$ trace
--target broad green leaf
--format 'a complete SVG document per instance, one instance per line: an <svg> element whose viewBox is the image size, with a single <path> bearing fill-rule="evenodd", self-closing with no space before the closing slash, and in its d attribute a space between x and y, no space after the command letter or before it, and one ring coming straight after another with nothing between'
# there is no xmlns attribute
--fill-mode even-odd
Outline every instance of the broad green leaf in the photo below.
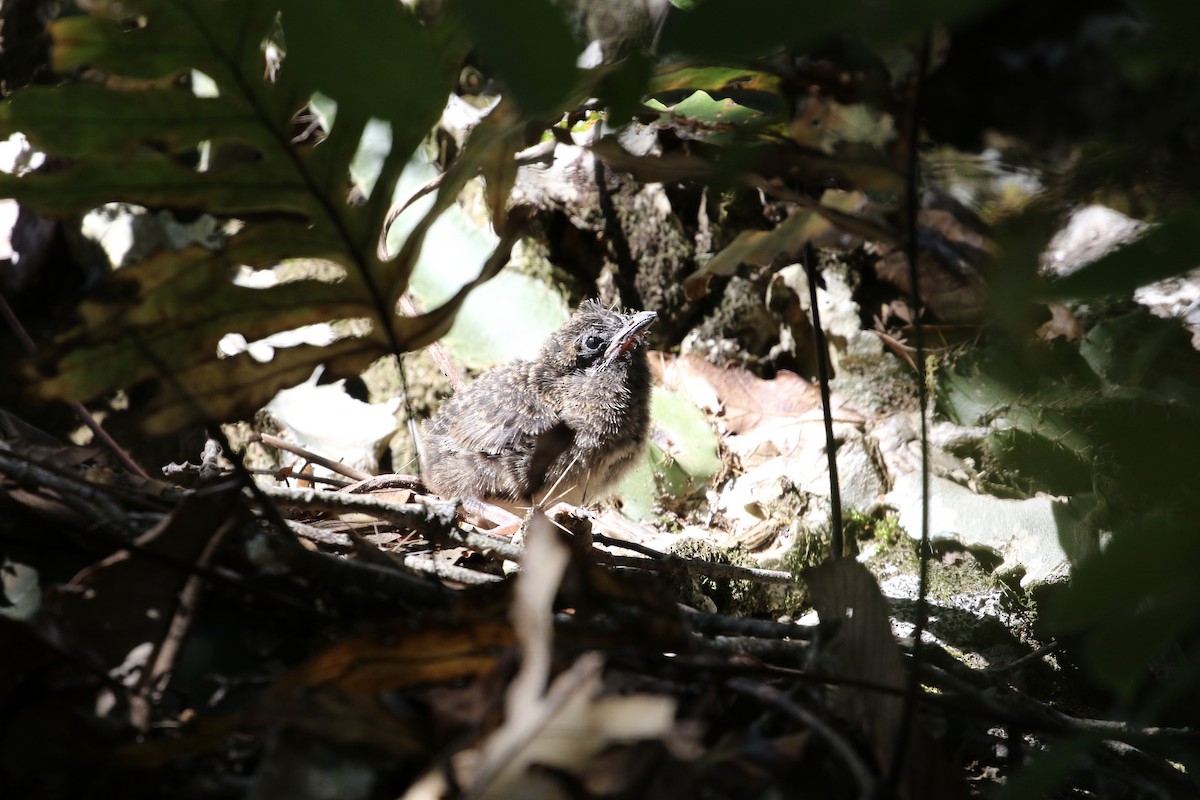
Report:
<svg viewBox="0 0 1200 800"><path fill-rule="evenodd" d="M717 440L711 424L703 412L693 403L678 392L667 389L655 388L652 397L652 415L655 432L659 435L660 445L689 478L688 491L702 487L721 470L721 463L717 450Z"/></svg>
<svg viewBox="0 0 1200 800"><path fill-rule="evenodd" d="M734 143L739 137L763 127L771 122L767 115L756 109L740 105L729 98L715 99L705 91L697 91L678 103L668 107L653 99L645 104L649 107L663 111L660 122L676 129L684 138L696 138L712 144Z"/></svg>
<svg viewBox="0 0 1200 800"><path fill-rule="evenodd" d="M339 9L317 0L282 0L282 22L286 39L287 53L284 69L295 71L301 82L334 98L343 114L381 118L401 127L409 118L428 119L438 114L444 102L444 94L430 90L445 83L442 64L430 38L405 6L395 0L357 0L351 8ZM427 126L414 132L420 137L428 130ZM401 143L410 150L417 141Z"/></svg>
<svg viewBox="0 0 1200 800"><path fill-rule="evenodd" d="M239 107L236 99L202 98L182 89L153 88L134 92L115 92L96 84L69 84L64 86L18 92L0 108L0 120L16 120L36 132L35 145L41 149L65 156L82 156L98 152L122 153L152 144L174 154L214 137L235 139L260 153L271 150L270 131L264 127L250 105ZM81 113L81 109L95 109L104 108L104 114Z"/></svg>
<svg viewBox="0 0 1200 800"><path fill-rule="evenodd" d="M721 468L715 432L704 413L691 402L675 391L655 387L652 396L652 422L651 443L640 462L620 483L613 494L620 499L622 513L632 519L643 520L654 519L661 498L681 498L705 488Z"/></svg>
<svg viewBox="0 0 1200 800"><path fill-rule="evenodd" d="M400 169L438 118L465 46L452 25L418 21L401 2L372 0L348 14L305 0L129 0L121 3L95 3L91 14L61 20L53 26L55 68L66 71L90 66L98 81L22 89L0 108L0 135L21 131L62 165L55 171L0 177L0 192L46 214L70 215L113 201L236 216L241 230L215 252L198 247L161 251L116 273L114 290L89 300L78 310L82 325L60 337L21 370L42 398L86 401L127 386L141 386L151 399L141 423L159 434L193 423L248 415L280 388L302 381L321 363L334 375L356 372L384 353L421 347L447 329L467 290L499 271L513 243L503 237L477 277L444 304L417 318L398 318L393 301L405 290L412 259L383 263L375 252ZM273 361L262 365L246 354L222 358L216 345L229 333L251 341L316 323L332 323L343 337L328 347L302 346L278 349ZM331 279L304 278L259 289L235 279L243 267L265 268L296 258L336 265ZM320 86L339 112L317 143L293 144L294 119ZM269 68L264 54L269 48L286 51L277 70ZM352 177L369 201L351 203Z"/></svg>
<svg viewBox="0 0 1200 800"><path fill-rule="evenodd" d="M456 0L466 26L486 67L495 73L518 106L528 115L560 114L578 82L576 62L580 49L563 14L546 0L507 0L501 3L490 0Z"/></svg>

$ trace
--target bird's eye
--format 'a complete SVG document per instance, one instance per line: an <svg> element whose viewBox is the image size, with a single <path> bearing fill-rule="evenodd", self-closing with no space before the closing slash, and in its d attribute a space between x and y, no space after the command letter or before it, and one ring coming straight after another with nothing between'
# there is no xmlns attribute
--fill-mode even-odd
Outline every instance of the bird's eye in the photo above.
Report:
<svg viewBox="0 0 1200 800"><path fill-rule="evenodd" d="M585 338L584 345L585 349L591 351L597 350L604 344L604 340L602 337L595 335L590 335Z"/></svg>

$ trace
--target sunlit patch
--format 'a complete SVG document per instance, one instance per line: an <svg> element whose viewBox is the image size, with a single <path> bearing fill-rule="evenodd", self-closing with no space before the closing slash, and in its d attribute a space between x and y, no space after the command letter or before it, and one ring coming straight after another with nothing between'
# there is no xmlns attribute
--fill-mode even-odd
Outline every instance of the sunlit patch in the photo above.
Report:
<svg viewBox="0 0 1200 800"><path fill-rule="evenodd" d="M266 289L302 280L315 280L330 283L335 283L344 279L348 273L342 266L334 262L318 259L291 259L270 267L258 269L243 265L236 268L231 277L232 283L237 286L254 289Z"/></svg>
<svg viewBox="0 0 1200 800"><path fill-rule="evenodd" d="M242 333L231 332L224 335L217 344L218 358L229 358L245 352L260 363L266 363L274 358L276 350L300 346L311 346L324 347L342 339L363 337L370 333L373 324L366 318L336 320L331 323L317 323L279 332L250 343Z"/></svg>

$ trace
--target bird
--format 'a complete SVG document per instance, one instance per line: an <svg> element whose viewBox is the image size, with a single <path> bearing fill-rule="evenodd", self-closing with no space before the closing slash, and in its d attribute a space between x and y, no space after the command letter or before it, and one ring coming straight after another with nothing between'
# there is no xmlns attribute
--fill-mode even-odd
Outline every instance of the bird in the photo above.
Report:
<svg viewBox="0 0 1200 800"><path fill-rule="evenodd" d="M601 500L637 461L645 446L650 424L651 373L643 339L657 315L652 311L628 312L611 309L594 300L585 300L564 324L548 337L533 360L518 360L489 371L445 402L423 427L421 452L426 486L444 498L481 499L514 511L521 504L540 505L548 501L580 506Z"/></svg>

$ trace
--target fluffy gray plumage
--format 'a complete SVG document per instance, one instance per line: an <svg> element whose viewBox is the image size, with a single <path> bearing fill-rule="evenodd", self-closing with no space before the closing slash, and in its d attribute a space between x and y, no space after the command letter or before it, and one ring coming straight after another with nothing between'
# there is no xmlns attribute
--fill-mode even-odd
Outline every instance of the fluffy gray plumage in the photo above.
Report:
<svg viewBox="0 0 1200 800"><path fill-rule="evenodd" d="M579 505L599 499L635 462L645 444L649 425L650 371L642 338L655 317L654 312L622 313L608 309L594 301L585 301L570 319L546 341L535 361L519 361L487 372L466 389L449 399L425 425L422 448L426 483L442 497L479 497L494 501L561 500Z"/></svg>

